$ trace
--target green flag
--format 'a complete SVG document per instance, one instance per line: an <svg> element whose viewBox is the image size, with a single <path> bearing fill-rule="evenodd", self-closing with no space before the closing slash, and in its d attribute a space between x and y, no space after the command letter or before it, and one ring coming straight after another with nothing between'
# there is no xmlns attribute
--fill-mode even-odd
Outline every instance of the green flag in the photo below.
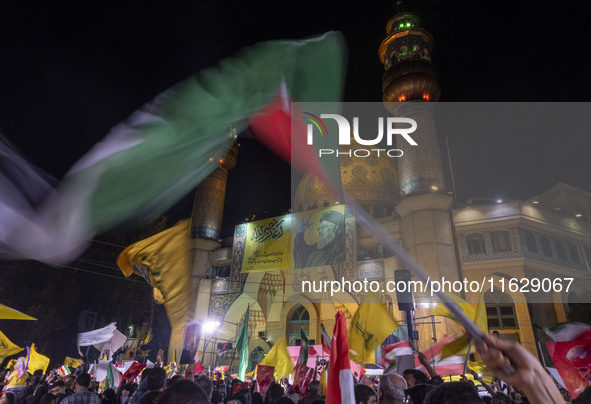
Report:
<svg viewBox="0 0 591 404"><path fill-rule="evenodd" d="M240 357L239 362L238 375L238 379L244 381L247 367L248 363L248 330L249 310L248 306L245 316L236 344L236 348L238 353Z"/></svg>
<svg viewBox="0 0 591 404"><path fill-rule="evenodd" d="M305 333L304 332L303 327L300 325L301 344L298 359L296 365L302 365L306 366L307 365L309 350L309 342L307 337Z"/></svg>

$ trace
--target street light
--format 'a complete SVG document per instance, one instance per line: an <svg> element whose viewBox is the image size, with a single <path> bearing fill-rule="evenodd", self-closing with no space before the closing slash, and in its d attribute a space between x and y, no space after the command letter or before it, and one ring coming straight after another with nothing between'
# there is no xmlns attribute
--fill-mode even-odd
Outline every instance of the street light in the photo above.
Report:
<svg viewBox="0 0 591 404"><path fill-rule="evenodd" d="M208 320L202 324L202 332L205 334L210 334L216 331L221 325L222 324L218 321L212 320Z"/></svg>

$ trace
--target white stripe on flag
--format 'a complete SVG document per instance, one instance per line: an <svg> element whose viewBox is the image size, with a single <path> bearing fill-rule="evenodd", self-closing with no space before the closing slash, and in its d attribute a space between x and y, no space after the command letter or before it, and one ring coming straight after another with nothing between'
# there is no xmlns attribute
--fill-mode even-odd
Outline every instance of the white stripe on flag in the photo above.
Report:
<svg viewBox="0 0 591 404"><path fill-rule="evenodd" d="M339 381L341 397L341 404L356 404L355 399L354 386L353 375L350 369L341 369L339 373Z"/></svg>

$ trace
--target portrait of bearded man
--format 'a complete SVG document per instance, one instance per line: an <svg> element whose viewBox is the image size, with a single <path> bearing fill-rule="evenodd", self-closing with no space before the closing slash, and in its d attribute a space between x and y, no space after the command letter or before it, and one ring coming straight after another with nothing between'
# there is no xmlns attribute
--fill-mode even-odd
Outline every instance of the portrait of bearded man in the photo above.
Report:
<svg viewBox="0 0 591 404"><path fill-rule="evenodd" d="M300 222L294 242L293 256L294 260L294 268L305 268L342 263L344 260L344 215L338 211L332 210L324 212L320 218L318 229L318 242L313 244L307 244L305 240L305 232L311 225L309 218Z"/></svg>

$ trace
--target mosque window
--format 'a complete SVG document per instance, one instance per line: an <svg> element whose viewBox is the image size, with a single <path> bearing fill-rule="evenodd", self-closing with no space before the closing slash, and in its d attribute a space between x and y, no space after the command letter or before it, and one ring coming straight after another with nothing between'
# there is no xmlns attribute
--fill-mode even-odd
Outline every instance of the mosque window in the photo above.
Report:
<svg viewBox="0 0 591 404"><path fill-rule="evenodd" d="M533 253L538 253L538 249L534 233L532 231L528 230L523 230L525 237L526 244L528 251L532 252Z"/></svg>
<svg viewBox="0 0 591 404"><path fill-rule="evenodd" d="M300 304L298 304L289 312L288 316L288 320L287 333L288 345L293 346L295 345L296 340L301 338L300 327L301 326L306 334L309 335L309 323L310 321L309 314L305 307Z"/></svg>
<svg viewBox="0 0 591 404"><path fill-rule="evenodd" d="M250 362L248 371L250 371L254 370L258 363L260 363L263 359L265 355L264 349L258 346L250 353L249 360Z"/></svg>
<svg viewBox="0 0 591 404"><path fill-rule="evenodd" d="M556 251L558 258L566 261L567 260L567 256L565 248L563 243L562 240L556 239L554 239L554 243Z"/></svg>
<svg viewBox="0 0 591 404"><path fill-rule="evenodd" d="M479 233L473 233L475 234L470 234L466 236L466 241L469 254L481 254L486 252L485 247L484 238L483 234Z"/></svg>
<svg viewBox="0 0 591 404"><path fill-rule="evenodd" d="M226 266L213 266L211 272L211 278L230 277L231 267L232 266L228 265Z"/></svg>
<svg viewBox="0 0 591 404"><path fill-rule="evenodd" d="M551 247L550 240L547 236L543 235L540 235L540 240L543 254L548 257L553 257L553 255Z"/></svg>
<svg viewBox="0 0 591 404"><path fill-rule="evenodd" d="M574 244L570 242L566 242L570 255L572 263L580 264L581 262L579 251L578 247Z"/></svg>
<svg viewBox="0 0 591 404"><path fill-rule="evenodd" d="M491 232L491 237L493 252L504 252L512 250L511 245L510 238L508 230L500 230Z"/></svg>
<svg viewBox="0 0 591 404"><path fill-rule="evenodd" d="M506 293L497 291L493 292L487 292L484 297L485 302L488 324L489 329L493 330L512 329L517 329L519 328L516 314L515 305L512 298Z"/></svg>

